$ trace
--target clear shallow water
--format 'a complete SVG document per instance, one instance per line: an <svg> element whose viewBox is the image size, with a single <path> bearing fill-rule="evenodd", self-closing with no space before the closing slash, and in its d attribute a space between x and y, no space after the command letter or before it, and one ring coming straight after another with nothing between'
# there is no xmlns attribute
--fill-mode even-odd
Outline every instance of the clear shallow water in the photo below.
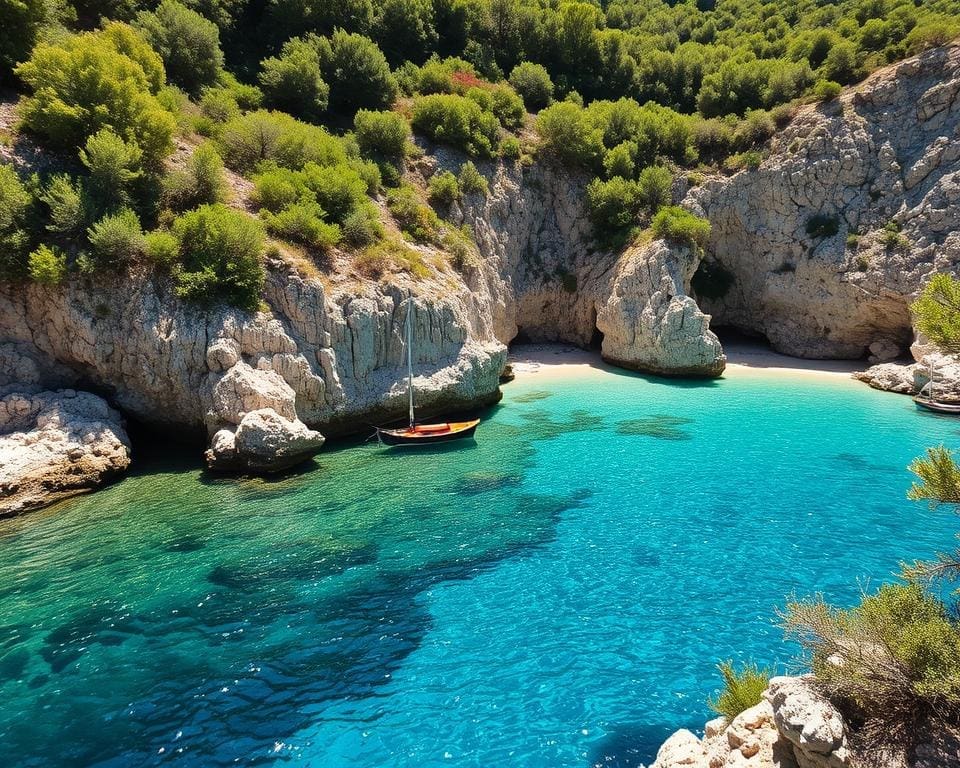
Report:
<svg viewBox="0 0 960 768"><path fill-rule="evenodd" d="M701 384L666 383L609 371L578 379L515 381L480 430L478 444L455 450L389 454L371 444L326 452L310 471L275 482L213 480L177 457L148 458L139 474L92 496L0 525L0 752L5 766L264 765L288 761L313 768L415 766L636 766L650 760L664 737L678 727L698 728L709 715L703 700L718 685L714 662L725 657L788 665L794 652L775 625L775 610L792 591L850 603L863 580L888 580L900 560L926 556L951 545L957 520L906 501L907 463L931 444L958 444L960 422L916 412L910 400L848 382L748 376Z"/></svg>

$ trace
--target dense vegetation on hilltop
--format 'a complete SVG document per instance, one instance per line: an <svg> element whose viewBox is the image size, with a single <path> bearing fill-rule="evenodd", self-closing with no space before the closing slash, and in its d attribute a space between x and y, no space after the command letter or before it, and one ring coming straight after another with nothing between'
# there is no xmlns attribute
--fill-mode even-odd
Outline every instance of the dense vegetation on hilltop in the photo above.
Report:
<svg viewBox="0 0 960 768"><path fill-rule="evenodd" d="M72 271L123 270L142 263L171 273L180 296L256 307L262 278L250 279L268 244L263 232L321 266L332 248L351 256L356 272L372 278L391 268L426 275L422 254L388 234L375 201L387 208L406 239L444 249L457 269L473 263L471 236L443 219L456 200L486 193L486 181L471 161L416 188L404 175L412 131L476 158L523 162L540 149L595 176L587 192L592 217L602 238L640 224L653 224L655 233L695 247L706 235L705 224L670 208L672 179L680 167L754 167L764 142L788 119L795 100L829 98L879 65L951 39L960 31L960 0L843 0L831 3L737 0L571 2L566 0L251 0L20 0L0 6L0 79L22 94L18 129L60 154L41 176L0 167L0 277L55 283ZM198 227L229 236L240 231L257 249L196 249L187 234ZM257 222L233 208L225 168L250 180L253 192L232 202L258 210Z"/></svg>

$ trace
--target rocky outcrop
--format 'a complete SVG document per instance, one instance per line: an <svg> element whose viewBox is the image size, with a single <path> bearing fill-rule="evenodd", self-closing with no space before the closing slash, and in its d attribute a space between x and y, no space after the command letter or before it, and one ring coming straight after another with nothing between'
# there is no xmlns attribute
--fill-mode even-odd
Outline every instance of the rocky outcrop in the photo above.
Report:
<svg viewBox="0 0 960 768"><path fill-rule="evenodd" d="M765 335L777 351L801 357L848 358L872 357L874 362L885 362L906 353L912 334L908 305L931 273L956 269L960 256L960 47L934 50L882 70L834 101L805 107L775 139L768 158L755 170L745 170L728 179L714 179L689 192L684 205L711 219L712 234L706 250L704 276L713 275L713 282L697 295L702 310L713 315L714 322Z"/></svg>
<svg viewBox="0 0 960 768"><path fill-rule="evenodd" d="M872 366L864 371L854 374L856 378L877 389L903 394L916 395L930 383L932 373L934 385L933 394L939 401L960 402L960 361L953 357L936 352L915 344L912 348L917 356L915 362L909 364L885 363Z"/></svg>
<svg viewBox="0 0 960 768"><path fill-rule="evenodd" d="M597 314L597 326L604 335L602 349L603 358L617 365L667 375L690 376L718 376L724 371L726 359L718 339L709 329L709 320L687 294L690 280L696 267L696 259L686 247L670 247L663 241L655 241L626 251L619 261L609 295Z"/></svg>
<svg viewBox="0 0 960 768"><path fill-rule="evenodd" d="M89 393L65 390L55 392L11 393L0 398L0 516L24 512L94 488L123 472L130 463L130 447L121 416L101 398Z"/></svg>
<svg viewBox="0 0 960 768"><path fill-rule="evenodd" d="M846 728L842 717L835 707L814 689L810 677L776 677L771 679L761 702L743 712L728 723L724 717L707 722L703 739L698 738L688 730L681 730L671 736L661 747L652 768L847 768L855 765L851 755Z"/></svg>
<svg viewBox="0 0 960 768"><path fill-rule="evenodd" d="M23 382L45 386L94 386L126 413L158 427L204 433L211 443L206 455L210 468L261 472L285 468L317 452L325 436L369 430L406 412L405 320L412 313L415 380L419 413L426 415L486 404L499 399L498 381L506 361L506 345L520 333L537 340L566 340L586 346L597 335L598 315L604 314L604 354L624 365L660 373L718 375L724 358L705 318L684 294L691 270L690 256L660 248L650 258L646 271L637 271L635 256L596 251L582 196L587 179L543 161L526 168L519 164L490 164L483 169L490 179L489 195L473 194L449 214L472 231L479 254L458 272L448 265L446 253L423 247L420 255L433 267L429 278L416 280L401 274L376 283L335 275L310 278L280 260L269 262L263 311L250 314L228 309L204 310L176 300L166 277L147 272L91 280L77 276L60 286L0 285L0 386ZM455 169L464 158L436 147L417 164L424 180L444 164ZM628 313L641 305L649 308L635 318ZM657 283L642 284L655 271Z"/></svg>

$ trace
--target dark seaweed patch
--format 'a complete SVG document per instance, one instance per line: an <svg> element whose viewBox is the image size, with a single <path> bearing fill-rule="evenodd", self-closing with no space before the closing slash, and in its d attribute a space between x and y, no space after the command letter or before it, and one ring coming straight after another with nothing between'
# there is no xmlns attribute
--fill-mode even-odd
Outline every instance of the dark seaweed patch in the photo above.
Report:
<svg viewBox="0 0 960 768"><path fill-rule="evenodd" d="M552 393L548 391L543 391L535 390L515 396L512 400L517 403L530 403L545 399L552 396Z"/></svg>
<svg viewBox="0 0 960 768"><path fill-rule="evenodd" d="M666 440L687 440L693 437L688 431L678 428L684 425L692 423L692 419L661 414L637 419L629 419L618 422L616 432L621 435L634 436L643 436Z"/></svg>
<svg viewBox="0 0 960 768"><path fill-rule="evenodd" d="M467 474L458 482L457 487L458 492L464 495L474 495L496 491L519 486L522 482L522 477L514 473L488 472L472 472Z"/></svg>

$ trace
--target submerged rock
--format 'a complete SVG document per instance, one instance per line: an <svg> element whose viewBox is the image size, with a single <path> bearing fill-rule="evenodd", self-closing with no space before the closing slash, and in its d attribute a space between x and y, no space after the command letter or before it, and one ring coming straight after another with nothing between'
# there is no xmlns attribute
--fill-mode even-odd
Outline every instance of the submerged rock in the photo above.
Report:
<svg viewBox="0 0 960 768"><path fill-rule="evenodd" d="M13 393L0 398L0 515L14 514L41 507L63 498L90 490L123 472L130 463L130 444L124 428L122 417L101 398L90 393L62 390L32 394Z"/></svg>

